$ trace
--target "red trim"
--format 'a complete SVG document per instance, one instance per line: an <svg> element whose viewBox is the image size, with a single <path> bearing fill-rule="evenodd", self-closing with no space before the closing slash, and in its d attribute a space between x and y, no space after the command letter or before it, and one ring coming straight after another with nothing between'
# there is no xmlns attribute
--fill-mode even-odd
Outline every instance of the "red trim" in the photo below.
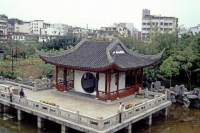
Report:
<svg viewBox="0 0 200 133"><path fill-rule="evenodd" d="M89 71L94 72L105 71L111 69L117 69L119 71L123 72L133 70L144 68L154 65L158 60L153 63L143 67L131 68L122 69L118 67L114 64L111 64L111 65L104 68L95 69L85 68L76 67L68 66L60 65L53 63L49 62L45 60L40 56L39 57L46 63L47 63L58 66L62 68L65 68L78 70Z"/></svg>

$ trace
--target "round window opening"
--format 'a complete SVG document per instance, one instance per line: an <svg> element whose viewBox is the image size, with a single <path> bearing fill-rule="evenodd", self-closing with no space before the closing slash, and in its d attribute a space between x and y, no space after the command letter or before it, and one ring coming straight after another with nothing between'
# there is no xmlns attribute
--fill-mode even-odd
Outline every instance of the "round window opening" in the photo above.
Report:
<svg viewBox="0 0 200 133"><path fill-rule="evenodd" d="M81 82L83 90L88 93L93 93L95 89L95 78L93 74L89 73L85 73L82 77Z"/></svg>

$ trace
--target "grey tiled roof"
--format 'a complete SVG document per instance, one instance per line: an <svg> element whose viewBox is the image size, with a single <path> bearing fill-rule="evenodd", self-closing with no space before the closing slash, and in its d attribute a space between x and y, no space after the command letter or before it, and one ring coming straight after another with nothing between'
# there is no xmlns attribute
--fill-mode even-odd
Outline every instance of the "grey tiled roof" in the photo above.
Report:
<svg viewBox="0 0 200 133"><path fill-rule="evenodd" d="M123 43L118 39L115 40L111 42L100 42L90 41L86 39L84 39L80 42L73 48L72 49L50 54L48 53L43 53L37 50L36 51L39 55L41 59L48 63L65 67L77 69L95 70L99 70L106 69L111 66L116 67L121 70L125 71L129 69L134 69L146 67L151 65L157 62L161 57L164 50L160 53L156 55L144 55L136 53L131 51L123 45ZM119 50L125 51L121 53L117 53L114 51Z"/></svg>

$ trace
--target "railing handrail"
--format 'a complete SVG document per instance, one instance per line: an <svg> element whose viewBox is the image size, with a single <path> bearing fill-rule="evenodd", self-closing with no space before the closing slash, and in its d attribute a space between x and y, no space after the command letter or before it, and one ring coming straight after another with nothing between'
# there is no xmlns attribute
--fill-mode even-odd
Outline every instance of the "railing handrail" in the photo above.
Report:
<svg viewBox="0 0 200 133"><path fill-rule="evenodd" d="M22 106L29 107L27 108L37 109L41 111L45 111L47 113L55 115L58 117L61 117L61 114L58 112L62 112L67 114L67 116L63 117L66 119L74 122L81 123L90 127L100 130L102 130L111 126L117 123L117 120L115 119L118 119L119 115L117 112L110 116L105 118L102 117L96 118L82 114L78 113L80 112L75 112L71 111L61 108L58 106L54 106L44 103L40 102L42 101L37 101L30 99L26 97L22 98L20 98L20 96L12 94L14 99L13 102ZM149 109L149 104L152 103L153 103L151 107L152 108L166 101L166 95L168 94L162 94L164 95L154 97L154 98L149 101L145 100L146 101L138 105L132 107L124 111L124 115L123 120L129 119L131 117L135 116L139 113L148 109ZM7 92L1 91L0 92L0 98L1 98L8 101L10 100ZM81 119L78 118L81 117L82 117L86 119L86 121L84 121ZM156 103L158 102L159 99L160 101L160 103ZM3 98L4 94L6 96ZM114 119L115 121L113 122L112 120ZM42 108L42 107L46 107L47 108ZM137 114L134 113L137 111ZM53 109L53 111L51 110L49 109ZM148 92L147 92L147 93L151 94ZM162 99L165 98L165 100ZM37 105L37 106L35 105L36 103ZM138 110L139 108L139 112Z"/></svg>

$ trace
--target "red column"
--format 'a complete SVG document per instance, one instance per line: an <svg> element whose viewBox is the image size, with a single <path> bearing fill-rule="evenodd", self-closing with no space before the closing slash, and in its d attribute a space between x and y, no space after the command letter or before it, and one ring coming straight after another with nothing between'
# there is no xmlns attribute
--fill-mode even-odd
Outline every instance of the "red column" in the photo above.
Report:
<svg viewBox="0 0 200 133"><path fill-rule="evenodd" d="M107 80L108 84L108 99L106 100L110 100L110 87L111 83L110 85L111 77L111 73L109 71Z"/></svg>
<svg viewBox="0 0 200 133"><path fill-rule="evenodd" d="M58 67L56 65L56 89L59 89L57 88L58 78Z"/></svg>
<svg viewBox="0 0 200 133"><path fill-rule="evenodd" d="M119 97L119 72L117 72L117 97Z"/></svg>
<svg viewBox="0 0 200 133"><path fill-rule="evenodd" d="M135 70L135 87L136 87L138 83L137 82L137 71L139 70ZM136 91L138 91L137 89Z"/></svg>
<svg viewBox="0 0 200 133"><path fill-rule="evenodd" d="M141 88L143 88L143 68L141 68Z"/></svg>

